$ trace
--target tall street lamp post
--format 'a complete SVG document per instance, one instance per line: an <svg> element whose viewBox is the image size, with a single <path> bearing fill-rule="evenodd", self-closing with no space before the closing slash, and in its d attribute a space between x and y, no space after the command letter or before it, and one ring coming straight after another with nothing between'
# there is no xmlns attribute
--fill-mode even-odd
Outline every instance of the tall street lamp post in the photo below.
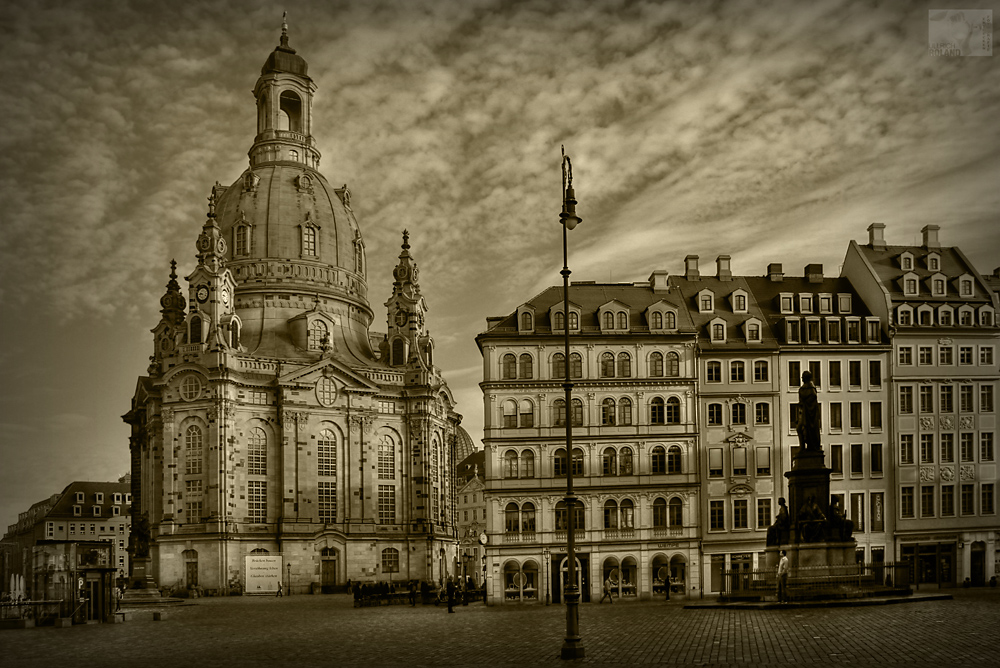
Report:
<svg viewBox="0 0 1000 668"><path fill-rule="evenodd" d="M569 279L567 233L578 225L582 220L575 212L575 194L572 184L572 170L570 158L563 151L562 164L563 203L560 221L562 225L563 257L564 263L561 273L563 280L564 370L567 481L567 489L565 498L567 517L567 583L564 590L567 622L566 636L561 649L561 659L566 660L580 659L586 657L579 631L579 605L580 591L577 585L577 572L575 548L575 495L573 490L572 393L570 354Z"/></svg>

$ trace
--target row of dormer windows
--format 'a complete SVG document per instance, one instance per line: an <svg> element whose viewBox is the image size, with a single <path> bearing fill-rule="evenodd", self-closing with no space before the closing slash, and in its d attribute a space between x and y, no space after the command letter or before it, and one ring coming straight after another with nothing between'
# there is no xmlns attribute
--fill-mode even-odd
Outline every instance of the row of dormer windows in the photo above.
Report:
<svg viewBox="0 0 1000 668"><path fill-rule="evenodd" d="M977 318L976 311L972 306L966 305L959 306L956 314L956 309L948 304L935 307L925 304L915 307L905 304L897 307L896 312L896 320L898 325L903 326L917 325L922 326L972 326L977 325L987 327L994 325L995 315L991 306L985 305L979 308Z"/></svg>
<svg viewBox="0 0 1000 668"><path fill-rule="evenodd" d="M927 255L924 259L925 269L932 271L940 271L941 259L939 253L933 252ZM913 269L915 265L915 258L911 252L905 251L898 258L901 269L908 271Z"/></svg>
<svg viewBox="0 0 1000 668"><path fill-rule="evenodd" d="M631 323L631 317L628 311L622 310L606 310L599 313L599 324L602 331L629 331ZM650 330L675 330L677 326L677 317L674 311L652 310L646 313L647 325ZM530 332L534 330L534 316L530 311L524 310L519 315L518 325L521 332ZM562 310L557 310L552 313L552 331L562 331L565 327L565 319ZM569 327L571 331L580 329L580 314L576 311L571 310L569 314Z"/></svg>
<svg viewBox="0 0 1000 668"><path fill-rule="evenodd" d="M110 495L110 497L114 504L121 505L124 498L124 503L129 504L131 503L131 493L114 493ZM86 494L80 490L75 493L75 504L84 504L86 500ZM105 494L102 492L95 492L93 495L94 504L103 504L105 500Z"/></svg>
<svg viewBox="0 0 1000 668"><path fill-rule="evenodd" d="M881 326L878 318L865 318L864 340L862 336L862 318L841 318L837 317L815 318L785 317L784 328L785 344L808 344L875 343L881 343Z"/></svg>
<svg viewBox="0 0 1000 668"><path fill-rule="evenodd" d="M952 283L952 295L956 294L962 297L974 297L974 281L971 276L966 275L950 280L945 274L937 273L922 279L915 273L910 272L899 278L899 285L905 296L915 296L921 294L921 282L925 291L934 296L949 296L948 283Z"/></svg>
<svg viewBox="0 0 1000 668"><path fill-rule="evenodd" d="M815 313L822 314L834 314L834 304L838 305L837 313L841 315L851 314L852 310L852 295L844 293L800 293L796 294L791 292L778 294L778 306L781 314L794 314L797 306L799 312L805 314Z"/></svg>

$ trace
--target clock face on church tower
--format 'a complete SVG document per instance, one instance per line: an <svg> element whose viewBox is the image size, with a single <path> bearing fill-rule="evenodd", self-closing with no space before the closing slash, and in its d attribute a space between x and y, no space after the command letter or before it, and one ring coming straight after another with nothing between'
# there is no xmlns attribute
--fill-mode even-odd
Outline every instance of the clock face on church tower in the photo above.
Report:
<svg viewBox="0 0 1000 668"><path fill-rule="evenodd" d="M198 301L203 303L207 300L209 295L209 291L207 286L202 285L197 288L196 293L196 297Z"/></svg>

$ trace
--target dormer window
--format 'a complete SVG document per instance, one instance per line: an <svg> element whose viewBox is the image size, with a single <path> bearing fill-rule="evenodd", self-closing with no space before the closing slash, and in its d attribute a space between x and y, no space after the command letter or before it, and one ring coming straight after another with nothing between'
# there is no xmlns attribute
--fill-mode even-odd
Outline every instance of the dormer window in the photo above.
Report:
<svg viewBox="0 0 1000 668"><path fill-rule="evenodd" d="M852 296L849 294L838 294L838 310L840 314L850 314L852 311Z"/></svg>
<svg viewBox="0 0 1000 668"><path fill-rule="evenodd" d="M709 331L712 342L725 342L727 337L727 329L726 322L720 318L716 318L709 322Z"/></svg>
<svg viewBox="0 0 1000 668"><path fill-rule="evenodd" d="M531 331L533 328L533 321L532 314L526 311L522 312L520 321L521 327L521 331Z"/></svg>
<svg viewBox="0 0 1000 668"><path fill-rule="evenodd" d="M880 343L880 336L881 330L879 318L868 318L866 321L866 327L867 343Z"/></svg>
<svg viewBox="0 0 1000 668"><path fill-rule="evenodd" d="M99 505L94 505L92 508L92 512L93 516L97 517L101 516L101 506Z"/></svg>
<svg viewBox="0 0 1000 668"><path fill-rule="evenodd" d="M909 252L903 252L900 257L900 267L905 271L909 271L913 269L913 255Z"/></svg>
<svg viewBox="0 0 1000 668"><path fill-rule="evenodd" d="M647 319L649 324L650 330L661 330L665 329L670 330L676 329L676 314L672 311L651 310L654 308L662 306L662 304L652 306L647 314Z"/></svg>
<svg viewBox="0 0 1000 668"><path fill-rule="evenodd" d="M698 300L699 312L704 313L710 313L714 311L714 293L707 289L698 292Z"/></svg>
<svg viewBox="0 0 1000 668"><path fill-rule="evenodd" d="M942 326L949 326L953 325L953 309L949 306L941 306L938 310L938 324Z"/></svg>
<svg viewBox="0 0 1000 668"><path fill-rule="evenodd" d="M847 343L861 343L861 328L860 319L856 318L849 318L846 320L847 332Z"/></svg>
<svg viewBox="0 0 1000 668"><path fill-rule="evenodd" d="M826 294L818 296L818 311L822 314L829 314L833 313L833 300L832 295Z"/></svg>
<svg viewBox="0 0 1000 668"><path fill-rule="evenodd" d="M813 309L813 296L808 294L803 294L799 296L800 312L805 313L812 313Z"/></svg>
<svg viewBox="0 0 1000 668"><path fill-rule="evenodd" d="M841 343L841 322L839 318L827 318L826 327L827 334L826 343Z"/></svg>
<svg viewBox="0 0 1000 668"><path fill-rule="evenodd" d="M806 340L810 343L821 343L821 322L819 318L810 318L806 320Z"/></svg>
<svg viewBox="0 0 1000 668"><path fill-rule="evenodd" d="M931 271L938 271L940 267L940 256L936 253L930 253L926 258L927 268Z"/></svg>
<svg viewBox="0 0 1000 668"><path fill-rule="evenodd" d="M628 316L627 312L623 311L619 311L617 314L617 328L621 330L628 330Z"/></svg>
<svg viewBox="0 0 1000 668"><path fill-rule="evenodd" d="M933 296L944 296L946 291L946 282L944 278L940 277L932 277L931 282L931 288Z"/></svg>
<svg viewBox="0 0 1000 668"><path fill-rule="evenodd" d="M959 292L962 297L969 297L973 296L973 286L971 278L961 278L959 284Z"/></svg>
<svg viewBox="0 0 1000 668"><path fill-rule="evenodd" d="M79 504L83 503L85 499L85 495L84 492L76 492L75 497L75 502Z"/></svg>
<svg viewBox="0 0 1000 668"><path fill-rule="evenodd" d="M755 318L752 318L744 324L744 331L747 342L753 343L761 341L761 326L760 321Z"/></svg>
<svg viewBox="0 0 1000 668"><path fill-rule="evenodd" d="M930 306L922 305L917 309L917 321L920 326L931 326L933 323L933 310Z"/></svg>
<svg viewBox="0 0 1000 668"><path fill-rule="evenodd" d="M602 328L607 330L614 329L614 314L611 312L604 312L602 320Z"/></svg>
<svg viewBox="0 0 1000 668"><path fill-rule="evenodd" d="M663 329L663 314L660 312L652 312L650 320L650 325L651 329Z"/></svg>
<svg viewBox="0 0 1000 668"><path fill-rule="evenodd" d="M561 331L565 329L565 320L562 310L552 312L552 329L555 331ZM569 314L569 327L571 331L579 329L579 316L577 312L572 309Z"/></svg>
<svg viewBox="0 0 1000 668"><path fill-rule="evenodd" d="M99 504L103 504L104 502L104 496L103 492L96 492L95 495L95 503Z"/></svg>
<svg viewBox="0 0 1000 668"><path fill-rule="evenodd" d="M994 322L994 313L991 307L984 306L980 310L979 316L980 314L979 322L980 326L987 327L993 326Z"/></svg>
<svg viewBox="0 0 1000 668"><path fill-rule="evenodd" d="M897 323L902 326L908 326L913 324L912 319L912 309L909 305L904 305L897 308Z"/></svg>
<svg viewBox="0 0 1000 668"><path fill-rule="evenodd" d="M779 296L779 309L782 314L789 314L794 312L793 297L791 293L781 293Z"/></svg>
<svg viewBox="0 0 1000 668"><path fill-rule="evenodd" d="M317 318L310 323L308 331L308 350L321 351L323 347L329 344L329 329L325 321Z"/></svg>
<svg viewBox="0 0 1000 668"><path fill-rule="evenodd" d="M965 305L959 308L958 322L960 326L973 326L973 310L971 306Z"/></svg>
<svg viewBox="0 0 1000 668"><path fill-rule="evenodd" d="M785 327L786 343L801 343L801 324L799 318L785 318Z"/></svg>
<svg viewBox="0 0 1000 668"><path fill-rule="evenodd" d="M743 313L747 311L747 295L745 291L741 290L735 290L731 296L731 305L734 312L739 313Z"/></svg>
<svg viewBox="0 0 1000 668"><path fill-rule="evenodd" d="M918 287L917 289L918 282L915 277L907 277L903 279L903 291L905 295L910 296L914 296L918 294Z"/></svg>

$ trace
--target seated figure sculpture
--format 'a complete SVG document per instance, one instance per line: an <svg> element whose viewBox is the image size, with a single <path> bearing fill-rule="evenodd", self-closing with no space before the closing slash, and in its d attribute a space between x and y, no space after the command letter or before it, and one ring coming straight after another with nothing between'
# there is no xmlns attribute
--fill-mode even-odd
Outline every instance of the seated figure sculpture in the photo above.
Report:
<svg viewBox="0 0 1000 668"><path fill-rule="evenodd" d="M774 523L768 528L766 536L766 546L780 545L788 542L790 524L788 511L785 498L781 496L778 501L779 507Z"/></svg>
<svg viewBox="0 0 1000 668"><path fill-rule="evenodd" d="M848 519L840 505L839 497L833 496L831 499L829 523L830 529L829 537L834 540L843 541L850 541L854 528L853 520Z"/></svg>
<svg viewBox="0 0 1000 668"><path fill-rule="evenodd" d="M823 537L824 529L827 525L827 519L818 504L814 496L810 495L799 512L797 518L797 528L799 541L808 543L819 542Z"/></svg>

